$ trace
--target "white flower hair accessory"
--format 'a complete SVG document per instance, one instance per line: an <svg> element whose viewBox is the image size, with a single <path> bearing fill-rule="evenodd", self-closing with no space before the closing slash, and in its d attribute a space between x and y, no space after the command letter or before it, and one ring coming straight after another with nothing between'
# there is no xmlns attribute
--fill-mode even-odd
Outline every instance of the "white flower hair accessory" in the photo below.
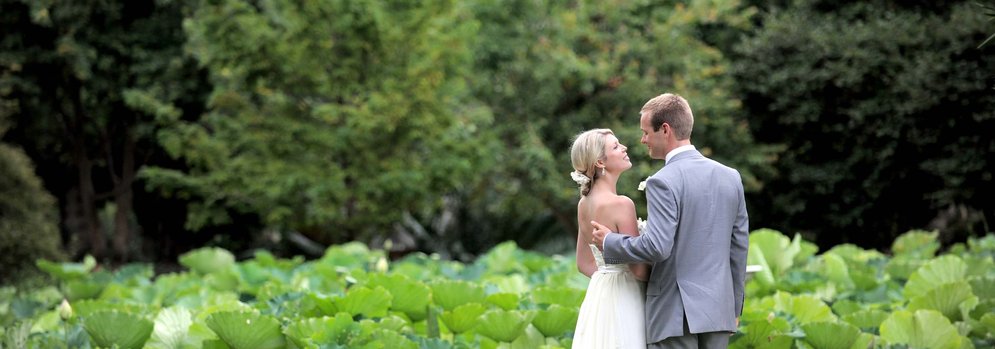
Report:
<svg viewBox="0 0 995 349"><path fill-rule="evenodd" d="M570 175L572 179L580 185L582 186L590 182L591 179L587 176L586 175L575 170L575 171L571 172Z"/></svg>

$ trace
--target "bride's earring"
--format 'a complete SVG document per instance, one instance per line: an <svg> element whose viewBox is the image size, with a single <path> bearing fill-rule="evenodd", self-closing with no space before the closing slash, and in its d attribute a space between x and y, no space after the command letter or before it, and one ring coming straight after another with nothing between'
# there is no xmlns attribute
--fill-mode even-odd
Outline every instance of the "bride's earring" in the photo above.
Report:
<svg viewBox="0 0 995 349"><path fill-rule="evenodd" d="M604 167L602 167L602 176L605 176L606 175L606 171Z"/></svg>

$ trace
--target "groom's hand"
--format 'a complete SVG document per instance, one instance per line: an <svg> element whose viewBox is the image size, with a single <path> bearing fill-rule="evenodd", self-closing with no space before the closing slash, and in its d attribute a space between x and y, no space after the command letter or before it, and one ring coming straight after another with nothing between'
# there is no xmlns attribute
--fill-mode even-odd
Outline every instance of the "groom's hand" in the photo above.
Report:
<svg viewBox="0 0 995 349"><path fill-rule="evenodd" d="M592 232L593 237L592 242L598 249L603 251L603 247L605 236L609 233L611 233L611 230L603 225L595 221L591 221L592 226L596 229Z"/></svg>

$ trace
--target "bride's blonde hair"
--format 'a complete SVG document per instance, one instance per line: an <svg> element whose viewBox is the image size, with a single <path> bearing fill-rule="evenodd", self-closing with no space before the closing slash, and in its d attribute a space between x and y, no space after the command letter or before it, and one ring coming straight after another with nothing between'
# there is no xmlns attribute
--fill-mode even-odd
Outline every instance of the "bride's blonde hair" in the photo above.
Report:
<svg viewBox="0 0 995 349"><path fill-rule="evenodd" d="M605 158L606 135L614 135L610 129L592 129L578 134L574 139L571 149L571 159L572 165L575 171L571 172L571 177L578 183L581 195L586 196L590 191L595 180L599 178L596 166L597 161Z"/></svg>

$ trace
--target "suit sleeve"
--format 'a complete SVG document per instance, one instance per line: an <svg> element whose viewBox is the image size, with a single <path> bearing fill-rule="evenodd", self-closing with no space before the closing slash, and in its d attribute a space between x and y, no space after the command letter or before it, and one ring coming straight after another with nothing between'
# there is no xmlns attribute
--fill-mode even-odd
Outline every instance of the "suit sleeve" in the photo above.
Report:
<svg viewBox="0 0 995 349"><path fill-rule="evenodd" d="M736 179L741 181L737 184L739 204L738 211L732 231L730 250L730 263L733 280L733 286L735 298L735 313L737 317L741 316L743 310L745 294L745 281L747 254L749 246L748 238L749 234L749 223L745 200L745 196L740 176L737 173Z"/></svg>
<svg viewBox="0 0 995 349"><path fill-rule="evenodd" d="M654 176L647 180L646 189L648 205L648 218L645 230L641 236L631 236L620 234L608 234L605 239L603 250L603 255L606 263L612 264L631 263L649 263L662 262L671 256L677 227L679 210L677 197L670 184L661 178Z"/></svg>

